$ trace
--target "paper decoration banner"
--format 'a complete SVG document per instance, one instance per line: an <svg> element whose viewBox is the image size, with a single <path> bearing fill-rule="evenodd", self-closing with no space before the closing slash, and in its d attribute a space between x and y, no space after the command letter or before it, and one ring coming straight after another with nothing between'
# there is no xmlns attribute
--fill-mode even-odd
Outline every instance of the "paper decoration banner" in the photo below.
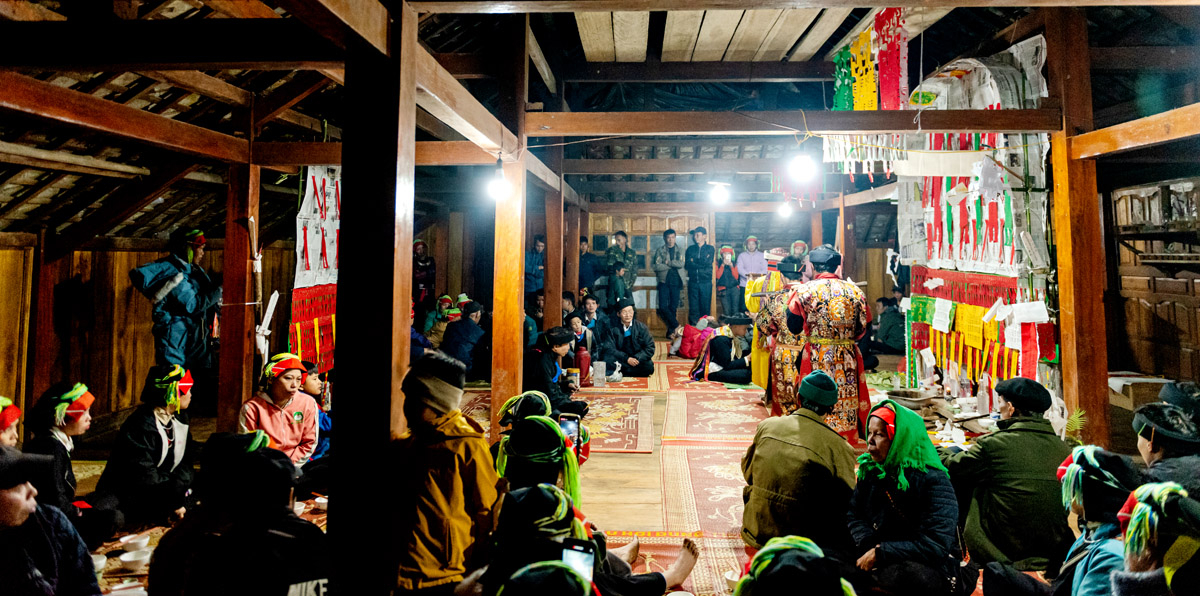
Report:
<svg viewBox="0 0 1200 596"><path fill-rule="evenodd" d="M305 169L305 193L300 205L296 221L296 244L297 262L294 288L303 288L336 283L339 262L341 190L340 183L340 167L326 166L310 166Z"/></svg>
<svg viewBox="0 0 1200 596"><path fill-rule="evenodd" d="M963 304L959 304L956 309L955 324L955 329L963 333L965 345L978 350L983 348L984 342L984 336L982 316L988 310L978 306Z"/></svg>

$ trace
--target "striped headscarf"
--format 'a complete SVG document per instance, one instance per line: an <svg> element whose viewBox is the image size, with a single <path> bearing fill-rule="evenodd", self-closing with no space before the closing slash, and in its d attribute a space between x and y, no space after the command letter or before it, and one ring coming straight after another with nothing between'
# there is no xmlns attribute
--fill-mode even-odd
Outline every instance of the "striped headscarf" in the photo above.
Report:
<svg viewBox="0 0 1200 596"><path fill-rule="evenodd" d="M567 439L557 422L545 416L529 416L514 423L512 431L501 439L495 464L498 474L502 477L511 472L513 465L532 464L561 464L564 489L576 507L580 505L581 492L577 457L572 449L567 448ZM551 439L547 445L537 445L536 435L540 431L544 437ZM520 447L514 447L513 442L515 436ZM517 450L530 447L529 451L523 453ZM526 442L525 437L534 438Z"/></svg>
<svg viewBox="0 0 1200 596"><path fill-rule="evenodd" d="M194 383L191 372L176 364L173 364L155 368L151 373L152 377L143 391L141 401L168 408L173 406L178 410L181 397L189 392Z"/></svg>
<svg viewBox="0 0 1200 596"><path fill-rule="evenodd" d="M303 384L307 376L306 368L299 356L289 353L280 353L271 357L264 366L261 377L261 381L264 386L268 385L277 378L286 372L293 369L298 370L302 373L301 384Z"/></svg>
<svg viewBox="0 0 1200 596"><path fill-rule="evenodd" d="M1076 446L1058 469L1057 475L1062 484L1062 500L1064 507L1069 511L1073 502L1084 508L1086 520L1094 522L1118 522L1117 514L1130 492L1141 483L1140 479L1125 460L1095 445Z"/></svg>
<svg viewBox="0 0 1200 596"><path fill-rule="evenodd" d="M734 596L751 596L763 576L771 572L776 559L785 553L795 553L800 555L799 560L811 560L824 558L824 553L818 545L808 538L796 536L772 537L763 548L757 552L747 567L747 573L741 579L734 590ZM849 582L843 578L838 577L842 596L855 596L855 591ZM814 574L813 579L825 579L816 577L822 570L797 569L797 573L810 572ZM824 572L835 569L833 566L825 566ZM792 561L793 565L801 561Z"/></svg>
<svg viewBox="0 0 1200 596"><path fill-rule="evenodd" d="M70 389L62 392L55 390L43 395L35 406L35 410L41 412L45 419L41 421L49 427L60 427L65 425L69 419L75 420L81 417L91 406L96 398L89 392L87 386L81 383L75 383Z"/></svg>
<svg viewBox="0 0 1200 596"><path fill-rule="evenodd" d="M1133 491L1122 513L1130 509L1124 533L1126 559L1132 559L1145 555L1152 537L1156 543L1156 550L1162 553L1163 567L1168 587L1176 594L1195 593L1195 584L1200 577L1200 558L1195 557L1200 548L1200 539L1186 520L1179 503L1186 501L1195 503L1188 498L1188 492L1175 482L1146 484ZM1127 520L1122 516L1122 525Z"/></svg>
<svg viewBox="0 0 1200 596"><path fill-rule="evenodd" d="M502 406L499 413L499 425L508 426L521 419L534 415L549 417L553 411L548 397L540 391L531 390L508 399Z"/></svg>

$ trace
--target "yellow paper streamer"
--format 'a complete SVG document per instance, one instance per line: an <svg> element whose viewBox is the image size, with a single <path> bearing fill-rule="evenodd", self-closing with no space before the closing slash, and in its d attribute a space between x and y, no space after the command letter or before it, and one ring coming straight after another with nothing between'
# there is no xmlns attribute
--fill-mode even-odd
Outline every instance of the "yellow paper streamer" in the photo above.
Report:
<svg viewBox="0 0 1200 596"><path fill-rule="evenodd" d="M313 321L315 344L315 356L312 362L316 362L319 366L321 356L320 351L320 333L319 318L314 318Z"/></svg>
<svg viewBox="0 0 1200 596"><path fill-rule="evenodd" d="M878 109L877 84L877 77L871 42L873 27L864 31L850 44L852 72L855 78L853 85L854 101L854 110L859 111L873 111Z"/></svg>

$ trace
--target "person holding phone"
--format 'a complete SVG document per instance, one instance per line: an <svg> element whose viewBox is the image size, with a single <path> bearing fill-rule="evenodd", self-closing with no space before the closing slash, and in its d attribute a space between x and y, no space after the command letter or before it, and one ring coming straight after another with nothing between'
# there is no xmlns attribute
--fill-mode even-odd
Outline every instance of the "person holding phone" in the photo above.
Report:
<svg viewBox="0 0 1200 596"><path fill-rule="evenodd" d="M533 347L526 351L524 362L523 391L539 391L548 397L553 410L552 417L556 417L562 413L569 413L584 417L588 413L588 402L571 400L571 394L579 389L569 382L560 361L570 350L574 335L560 325L542 333Z"/></svg>

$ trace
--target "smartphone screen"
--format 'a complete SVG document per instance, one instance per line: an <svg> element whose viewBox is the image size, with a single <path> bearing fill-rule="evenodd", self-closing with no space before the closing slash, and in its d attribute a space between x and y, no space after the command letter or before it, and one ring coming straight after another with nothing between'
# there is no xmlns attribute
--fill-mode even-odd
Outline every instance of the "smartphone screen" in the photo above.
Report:
<svg viewBox="0 0 1200 596"><path fill-rule="evenodd" d="M565 418L560 420L560 426L565 436L571 439L572 444L577 444L579 436L579 419L574 419Z"/></svg>
<svg viewBox="0 0 1200 596"><path fill-rule="evenodd" d="M595 546L590 542L571 539L566 539L563 544L563 550L562 561L576 571L590 582L592 581L595 555Z"/></svg>

